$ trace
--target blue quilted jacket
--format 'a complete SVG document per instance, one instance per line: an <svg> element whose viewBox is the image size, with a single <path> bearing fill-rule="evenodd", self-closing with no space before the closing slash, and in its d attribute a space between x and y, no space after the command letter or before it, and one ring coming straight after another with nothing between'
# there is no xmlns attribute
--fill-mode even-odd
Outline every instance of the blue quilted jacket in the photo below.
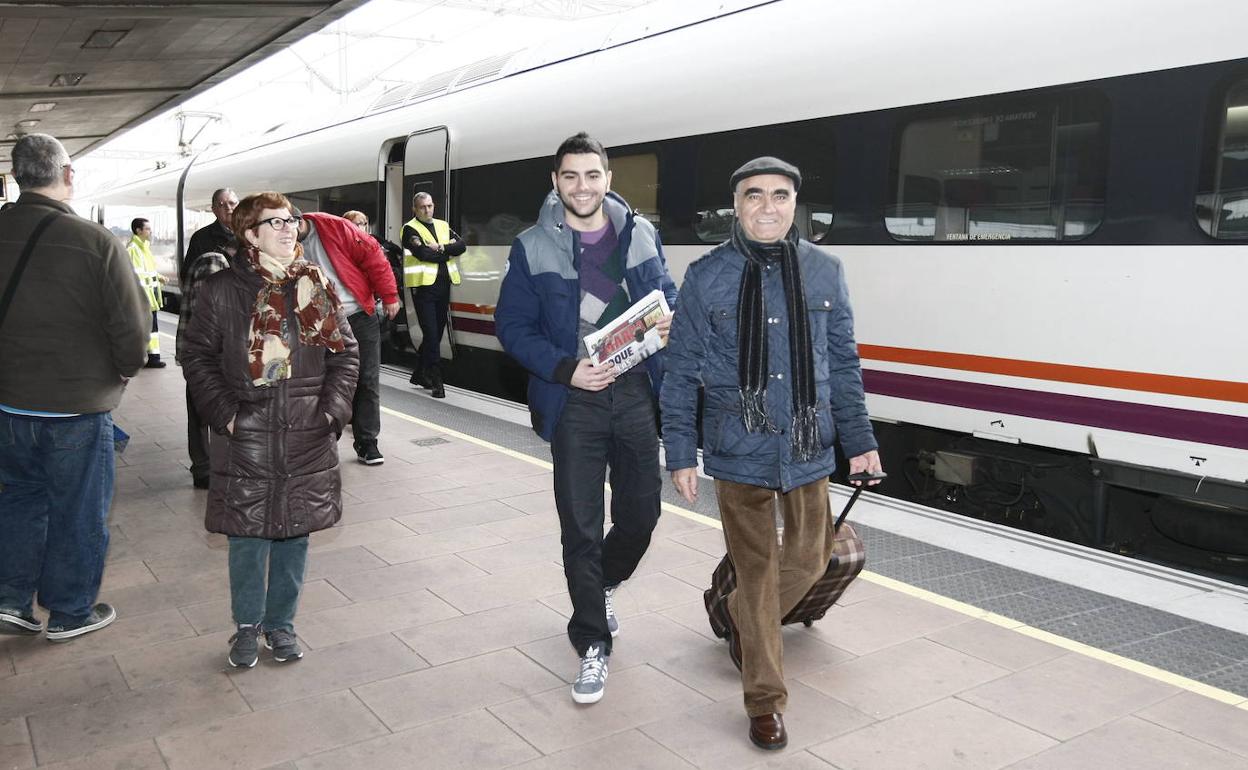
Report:
<svg viewBox="0 0 1248 770"><path fill-rule="evenodd" d="M505 351L529 371L528 399L533 429L545 440L551 440L570 391L569 381L584 342L577 336L581 288L578 275L579 235L565 224L563 205L553 190L544 201L536 224L523 232L513 242L495 313L496 333ZM657 233L649 221L635 215L621 196L608 192L603 207L613 223L625 258L625 283L629 296L635 301L655 289L661 289L672 307L676 304L676 287L668 272ZM662 378L662 352L645 361L657 394Z"/></svg>
<svg viewBox="0 0 1248 770"><path fill-rule="evenodd" d="M660 401L667 469L696 467L697 432L695 423L698 385L705 388L703 423L703 468L711 477L786 491L830 475L835 467L834 441L838 436L846 456L853 457L878 447L867 414L848 293L840 261L803 240L799 242L798 255L811 328L818 425L823 452L807 463L793 459L788 428L793 423L787 311L779 265L768 267L762 274L768 337L768 371L765 406L778 432L748 433L742 421L738 377L737 302L745 258L728 243L722 244L690 265L680 290L681 302L673 322Z"/></svg>

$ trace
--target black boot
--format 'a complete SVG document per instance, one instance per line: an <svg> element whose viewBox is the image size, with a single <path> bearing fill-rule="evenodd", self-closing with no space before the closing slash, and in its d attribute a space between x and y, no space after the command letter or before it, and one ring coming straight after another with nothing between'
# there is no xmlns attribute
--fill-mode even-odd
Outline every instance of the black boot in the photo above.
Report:
<svg viewBox="0 0 1248 770"><path fill-rule="evenodd" d="M439 368L433 368L429 374L429 386L431 390L431 397L441 399L446 397L441 373Z"/></svg>
<svg viewBox="0 0 1248 770"><path fill-rule="evenodd" d="M428 378L422 368L418 367L412 371L413 372L409 380L410 383L421 388L430 389L430 383Z"/></svg>

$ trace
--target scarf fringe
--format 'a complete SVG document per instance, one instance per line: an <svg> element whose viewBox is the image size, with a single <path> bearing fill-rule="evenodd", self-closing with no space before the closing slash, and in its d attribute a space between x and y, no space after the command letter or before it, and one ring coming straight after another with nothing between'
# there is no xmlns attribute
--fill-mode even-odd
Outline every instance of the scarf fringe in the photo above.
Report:
<svg viewBox="0 0 1248 770"><path fill-rule="evenodd" d="M770 429L770 421L766 413L765 402L765 391L761 389L742 389L740 393L740 399L742 415L746 430L750 433L758 433Z"/></svg>
<svg viewBox="0 0 1248 770"><path fill-rule="evenodd" d="M806 462L815 458L822 450L819 434L817 418L817 410L813 405L799 410L795 417L792 429L792 438L791 445L795 460L801 462Z"/></svg>

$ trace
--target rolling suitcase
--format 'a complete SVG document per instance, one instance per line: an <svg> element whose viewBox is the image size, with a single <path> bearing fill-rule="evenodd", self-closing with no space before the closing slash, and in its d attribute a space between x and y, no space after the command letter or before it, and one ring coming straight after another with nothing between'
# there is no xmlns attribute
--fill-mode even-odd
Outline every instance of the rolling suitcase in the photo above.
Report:
<svg viewBox="0 0 1248 770"><path fill-rule="evenodd" d="M801 622L810 627L815 620L821 619L861 571L865 562L865 550L863 542L845 518L863 490L861 486L856 488L835 522L835 539L834 552L824 573L790 612L781 621L783 625ZM712 586L704 592L704 602L712 629L718 638L726 639L730 631L726 597L736 586L735 568L726 554L714 571L712 577Z"/></svg>

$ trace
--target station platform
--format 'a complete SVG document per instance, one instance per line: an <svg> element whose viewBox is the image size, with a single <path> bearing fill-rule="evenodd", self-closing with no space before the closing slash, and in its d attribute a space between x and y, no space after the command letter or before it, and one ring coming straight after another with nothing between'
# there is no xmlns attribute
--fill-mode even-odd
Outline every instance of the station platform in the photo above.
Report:
<svg viewBox="0 0 1248 770"><path fill-rule="evenodd" d="M295 626L307 653L297 664L275 665L263 650L257 668L237 671L225 663L231 629L224 538L203 531L205 492L192 489L185 454L184 384L178 367L144 371L132 381L115 418L133 437L118 463L108 566L100 599L115 604L120 617L111 627L61 645L40 638L0 637L0 768L529 768L841 768L1248 768L1248 592L1227 584L969 522L949 522L925 509L865 493L851 516L867 544L867 568L823 622L784 629L790 744L783 752L761 752L748 742L738 674L707 623L700 595L724 549L709 482L695 510L682 505L670 487L651 549L615 599L621 625L603 701L580 707L569 697L578 662L564 635L568 612L547 446L500 405L459 393L437 402L393 373L383 374L382 466L356 464L347 433L340 444L345 510L341 526L313 535L306 586Z"/></svg>

